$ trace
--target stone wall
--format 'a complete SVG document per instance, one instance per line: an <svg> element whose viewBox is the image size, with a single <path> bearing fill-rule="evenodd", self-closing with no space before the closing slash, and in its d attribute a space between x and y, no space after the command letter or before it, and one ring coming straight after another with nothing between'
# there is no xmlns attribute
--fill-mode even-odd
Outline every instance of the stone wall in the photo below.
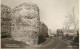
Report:
<svg viewBox="0 0 80 49"><path fill-rule="evenodd" d="M11 16L12 18L12 24L11 28L12 34L11 32L12 36L12 37L14 40L26 42L26 44L31 45L37 45L38 44L38 40L39 28L40 19L39 16L39 10L37 5L32 3L26 3L28 2L24 3L23 3L18 6L12 10Z"/></svg>

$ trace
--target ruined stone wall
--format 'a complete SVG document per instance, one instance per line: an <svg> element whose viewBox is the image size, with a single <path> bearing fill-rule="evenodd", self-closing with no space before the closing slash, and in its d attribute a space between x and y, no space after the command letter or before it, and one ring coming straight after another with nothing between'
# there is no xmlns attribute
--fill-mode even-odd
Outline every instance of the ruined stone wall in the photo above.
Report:
<svg viewBox="0 0 80 49"><path fill-rule="evenodd" d="M12 18L12 24L11 29L12 33L10 34L12 34L12 38L15 40L26 42L28 45L37 45L38 44L38 40L39 28L39 24L40 20L39 15L39 10L36 4L30 3L23 3L21 4L12 10L11 16Z"/></svg>

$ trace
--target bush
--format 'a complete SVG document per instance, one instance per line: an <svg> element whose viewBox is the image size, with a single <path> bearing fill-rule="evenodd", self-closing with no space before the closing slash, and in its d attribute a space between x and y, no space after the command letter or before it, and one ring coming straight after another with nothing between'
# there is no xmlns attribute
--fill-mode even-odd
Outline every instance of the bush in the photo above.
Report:
<svg viewBox="0 0 80 49"><path fill-rule="evenodd" d="M2 5L1 3L1 38L10 38L11 36L11 19L9 14L11 13L11 8L5 5Z"/></svg>

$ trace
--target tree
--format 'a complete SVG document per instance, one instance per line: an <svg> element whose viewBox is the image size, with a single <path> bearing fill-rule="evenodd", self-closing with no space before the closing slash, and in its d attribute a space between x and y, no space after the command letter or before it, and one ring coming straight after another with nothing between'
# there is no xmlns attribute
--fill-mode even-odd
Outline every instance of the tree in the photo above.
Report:
<svg viewBox="0 0 80 49"><path fill-rule="evenodd" d="M45 40L45 38L49 37L48 32L48 27L46 26L47 25L42 22L40 22L40 28L39 39L38 44L39 42L39 44L44 42Z"/></svg>
<svg viewBox="0 0 80 49"><path fill-rule="evenodd" d="M45 23L41 22L40 23L40 34L38 34L43 36L43 38L45 38L49 37L48 34L48 28Z"/></svg>
<svg viewBox="0 0 80 49"><path fill-rule="evenodd" d="M1 38L7 38L11 37L11 19L9 14L11 13L11 8L5 5L1 4Z"/></svg>
<svg viewBox="0 0 80 49"><path fill-rule="evenodd" d="M72 8L72 9L71 13L69 13L64 17L66 18L65 25L66 30L67 29L71 29L69 28L73 25L74 28L72 29L77 30L79 26L78 24L79 22L77 15L76 17L75 8Z"/></svg>

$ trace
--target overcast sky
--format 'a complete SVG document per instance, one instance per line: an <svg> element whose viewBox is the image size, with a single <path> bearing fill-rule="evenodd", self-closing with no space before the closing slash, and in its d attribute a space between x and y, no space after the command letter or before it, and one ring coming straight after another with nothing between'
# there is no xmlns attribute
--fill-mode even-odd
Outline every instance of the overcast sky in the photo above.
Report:
<svg viewBox="0 0 80 49"><path fill-rule="evenodd" d="M41 21L45 23L48 27L49 29L54 30L59 29L57 28L62 28L63 26L63 24L65 20L65 15L66 15L68 11L69 13L74 6L75 8L76 16L78 16L78 0L1 0L1 3L9 6L12 8L13 8L21 3L29 1L37 4L40 10L40 17Z"/></svg>

